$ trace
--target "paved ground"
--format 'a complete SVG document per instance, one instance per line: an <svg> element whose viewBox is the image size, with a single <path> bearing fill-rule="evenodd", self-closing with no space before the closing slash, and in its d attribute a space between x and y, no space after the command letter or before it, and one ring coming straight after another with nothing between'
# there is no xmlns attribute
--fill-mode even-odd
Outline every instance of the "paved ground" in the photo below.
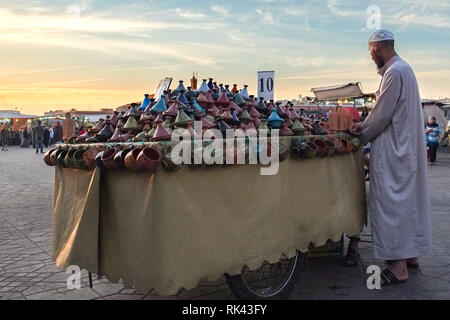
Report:
<svg viewBox="0 0 450 320"><path fill-rule="evenodd" d="M83 281L81 290L69 290L66 285L67 275L56 268L51 258L51 226L50 222L52 199L53 169L44 165L41 155L35 154L32 149L21 149L11 146L9 152L0 152L0 299L234 299L223 279L213 283L206 283L193 290L181 292L178 296L162 297L150 294L144 295L135 294L134 290L124 289L121 284L114 284L102 279L94 279L94 287L89 289L87 272L83 271ZM407 283L378 290L368 290L366 286L367 275L365 271L368 265L377 264L383 267L383 261L373 261L370 242L363 242L362 247L362 267L346 268L342 266L343 257L333 257L309 259L306 266L289 299L450 299L450 237L448 233L450 229L450 151L443 148L438 155L439 166L429 168L429 180L431 195L433 234L433 253L422 259L420 270L410 271L410 278ZM365 230L363 239L370 241L370 230Z"/></svg>

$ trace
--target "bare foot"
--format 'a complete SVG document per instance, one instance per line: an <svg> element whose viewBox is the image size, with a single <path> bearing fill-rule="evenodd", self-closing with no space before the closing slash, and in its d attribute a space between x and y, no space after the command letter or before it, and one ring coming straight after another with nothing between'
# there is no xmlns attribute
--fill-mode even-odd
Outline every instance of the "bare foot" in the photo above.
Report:
<svg viewBox="0 0 450 320"><path fill-rule="evenodd" d="M399 281L407 280L408 278L408 272L407 267L406 260L394 260L390 266L388 268L396 277Z"/></svg>

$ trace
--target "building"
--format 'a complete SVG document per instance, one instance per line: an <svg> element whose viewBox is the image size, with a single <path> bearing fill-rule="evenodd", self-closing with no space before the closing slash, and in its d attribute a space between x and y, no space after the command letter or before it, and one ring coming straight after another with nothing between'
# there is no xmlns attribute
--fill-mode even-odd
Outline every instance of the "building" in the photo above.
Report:
<svg viewBox="0 0 450 320"><path fill-rule="evenodd" d="M100 118L104 118L107 116L112 116L114 112L114 108L102 108L97 111L84 111L73 109L69 111L58 110L46 112L44 113L44 117L48 118L55 117L61 118L65 118L66 113L69 112L72 118L77 119L89 120L91 122L97 122Z"/></svg>
<svg viewBox="0 0 450 320"><path fill-rule="evenodd" d="M20 111L14 110L0 110L0 124L4 124L5 122L9 122L9 123L12 127L13 130L16 130L20 128L22 130L25 125L32 119L38 117L35 115L29 115L21 114Z"/></svg>
<svg viewBox="0 0 450 320"><path fill-rule="evenodd" d="M436 121L441 127L445 127L449 123L450 119L450 100L448 99L437 100L429 99L423 99L422 104L424 115L424 120L427 121L428 117L432 115L436 117Z"/></svg>

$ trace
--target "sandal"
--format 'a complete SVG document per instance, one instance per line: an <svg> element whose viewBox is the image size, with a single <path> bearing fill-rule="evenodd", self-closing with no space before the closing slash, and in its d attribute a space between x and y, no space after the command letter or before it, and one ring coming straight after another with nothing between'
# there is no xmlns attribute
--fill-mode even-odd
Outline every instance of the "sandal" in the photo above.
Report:
<svg viewBox="0 0 450 320"><path fill-rule="evenodd" d="M384 286L392 284L397 284L406 282L407 279L403 280L399 280L392 271L386 268L381 273L381 278L382 282L381 285Z"/></svg>
<svg viewBox="0 0 450 320"><path fill-rule="evenodd" d="M353 267L358 266L360 261L360 254L354 249L350 247L349 246L347 253L346 260L345 258L344 266Z"/></svg>

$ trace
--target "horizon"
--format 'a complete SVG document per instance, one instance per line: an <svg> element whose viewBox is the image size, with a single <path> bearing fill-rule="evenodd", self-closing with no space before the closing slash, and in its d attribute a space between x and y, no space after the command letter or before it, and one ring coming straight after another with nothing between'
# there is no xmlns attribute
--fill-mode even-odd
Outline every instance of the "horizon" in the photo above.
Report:
<svg viewBox="0 0 450 320"><path fill-rule="evenodd" d="M129 3L124 1L31 1L18 0L0 4L0 39L3 48L0 52L0 109L17 110L26 114L38 114L57 109L97 110L101 108L114 108L132 102L142 101L145 93L154 93L160 80L172 76L172 89L182 80L188 85L193 72L197 72L199 80L212 77L217 83L248 85L250 94L256 94L257 70L275 70L275 99L298 99L298 95L313 96L311 88L355 82L360 82L365 93L376 92L381 79L371 58L367 46L368 37L376 30L368 28L368 9L375 4L380 10L380 28L391 30L396 36L396 52L409 63L415 72L423 100L450 97L450 69L446 69L450 60L450 43L441 40L447 38L450 27L450 3L433 0L403 0L393 5L390 1L359 1L319 0L315 1L273 0L229 1L225 4L218 1L201 1L187 5L175 0L160 1L134 0Z"/></svg>

